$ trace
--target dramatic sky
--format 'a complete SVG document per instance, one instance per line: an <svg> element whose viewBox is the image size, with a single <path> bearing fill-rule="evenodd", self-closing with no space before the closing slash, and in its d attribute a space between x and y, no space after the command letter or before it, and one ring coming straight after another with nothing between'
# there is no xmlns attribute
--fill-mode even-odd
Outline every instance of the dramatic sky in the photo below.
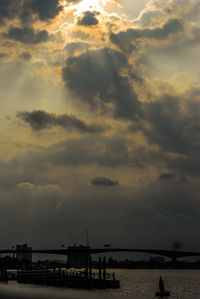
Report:
<svg viewBox="0 0 200 299"><path fill-rule="evenodd" d="M172 242L181 241L185 250L200 250L199 228L200 224L200 83L200 18L200 0L31 0L0 0L0 193L0 248L7 248L19 242L27 242L36 248L57 247L64 243L70 244L69 230L77 243L85 242L87 227L92 246L103 246L106 242L118 247L171 248Z"/></svg>

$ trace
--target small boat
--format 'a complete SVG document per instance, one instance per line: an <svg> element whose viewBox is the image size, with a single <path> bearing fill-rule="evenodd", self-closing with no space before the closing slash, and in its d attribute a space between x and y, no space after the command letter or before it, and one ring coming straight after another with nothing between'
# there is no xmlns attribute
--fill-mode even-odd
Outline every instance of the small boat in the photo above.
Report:
<svg viewBox="0 0 200 299"><path fill-rule="evenodd" d="M159 291L155 293L155 296L158 297L166 297L170 296L170 292L167 290L165 290L164 283L164 282L161 276L160 275L159 284Z"/></svg>
<svg viewBox="0 0 200 299"><path fill-rule="evenodd" d="M170 292L166 290L162 292L159 291L155 293L155 296L158 297L166 297L170 296Z"/></svg>

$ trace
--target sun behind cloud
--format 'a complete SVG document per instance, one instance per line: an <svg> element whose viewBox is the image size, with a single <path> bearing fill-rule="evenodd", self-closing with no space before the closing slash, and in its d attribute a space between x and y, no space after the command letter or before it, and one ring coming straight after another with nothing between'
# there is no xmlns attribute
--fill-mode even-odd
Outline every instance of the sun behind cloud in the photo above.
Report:
<svg viewBox="0 0 200 299"><path fill-rule="evenodd" d="M82 12L89 11L97 11L101 12L105 10L102 8L106 7L104 6L110 2L110 3L114 0L83 0L73 6L76 8L77 14L81 14ZM68 6L65 6L66 11L68 8Z"/></svg>

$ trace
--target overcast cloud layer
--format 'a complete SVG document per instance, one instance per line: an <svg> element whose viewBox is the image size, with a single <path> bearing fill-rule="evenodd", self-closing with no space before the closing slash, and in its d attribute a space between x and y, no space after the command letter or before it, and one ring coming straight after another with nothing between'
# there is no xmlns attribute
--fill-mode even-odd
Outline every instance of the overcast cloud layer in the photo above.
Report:
<svg viewBox="0 0 200 299"><path fill-rule="evenodd" d="M8 248L20 242L30 243L34 247L58 247L62 244L70 245L70 238L66 237L69 230L75 235L77 243L85 242L85 232L88 227L92 246L100 246L108 242L114 246L170 249L174 241L181 241L185 250L200 251L198 232L200 217L199 181L200 177L200 64L199 59L200 41L200 0L167 0L122 1L94 1L94 5L88 5L86 0L69 1L47 0L1 0L0 5L0 40L1 44L0 61L0 109L1 113L0 150L0 214L1 248Z"/></svg>

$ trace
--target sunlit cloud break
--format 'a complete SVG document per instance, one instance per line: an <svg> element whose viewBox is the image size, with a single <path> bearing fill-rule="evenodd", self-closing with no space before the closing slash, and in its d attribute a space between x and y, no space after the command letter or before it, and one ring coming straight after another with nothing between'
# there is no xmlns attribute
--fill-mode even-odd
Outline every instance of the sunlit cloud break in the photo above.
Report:
<svg viewBox="0 0 200 299"><path fill-rule="evenodd" d="M63 3L64 6L66 11L70 8L71 10L71 6L72 4L76 11L77 16L78 15L86 11L92 11L105 12L104 10L104 6L105 8L106 4L111 3L114 1L112 0L91 0L73 1L68 1L64 0ZM70 6L69 4L70 2Z"/></svg>

